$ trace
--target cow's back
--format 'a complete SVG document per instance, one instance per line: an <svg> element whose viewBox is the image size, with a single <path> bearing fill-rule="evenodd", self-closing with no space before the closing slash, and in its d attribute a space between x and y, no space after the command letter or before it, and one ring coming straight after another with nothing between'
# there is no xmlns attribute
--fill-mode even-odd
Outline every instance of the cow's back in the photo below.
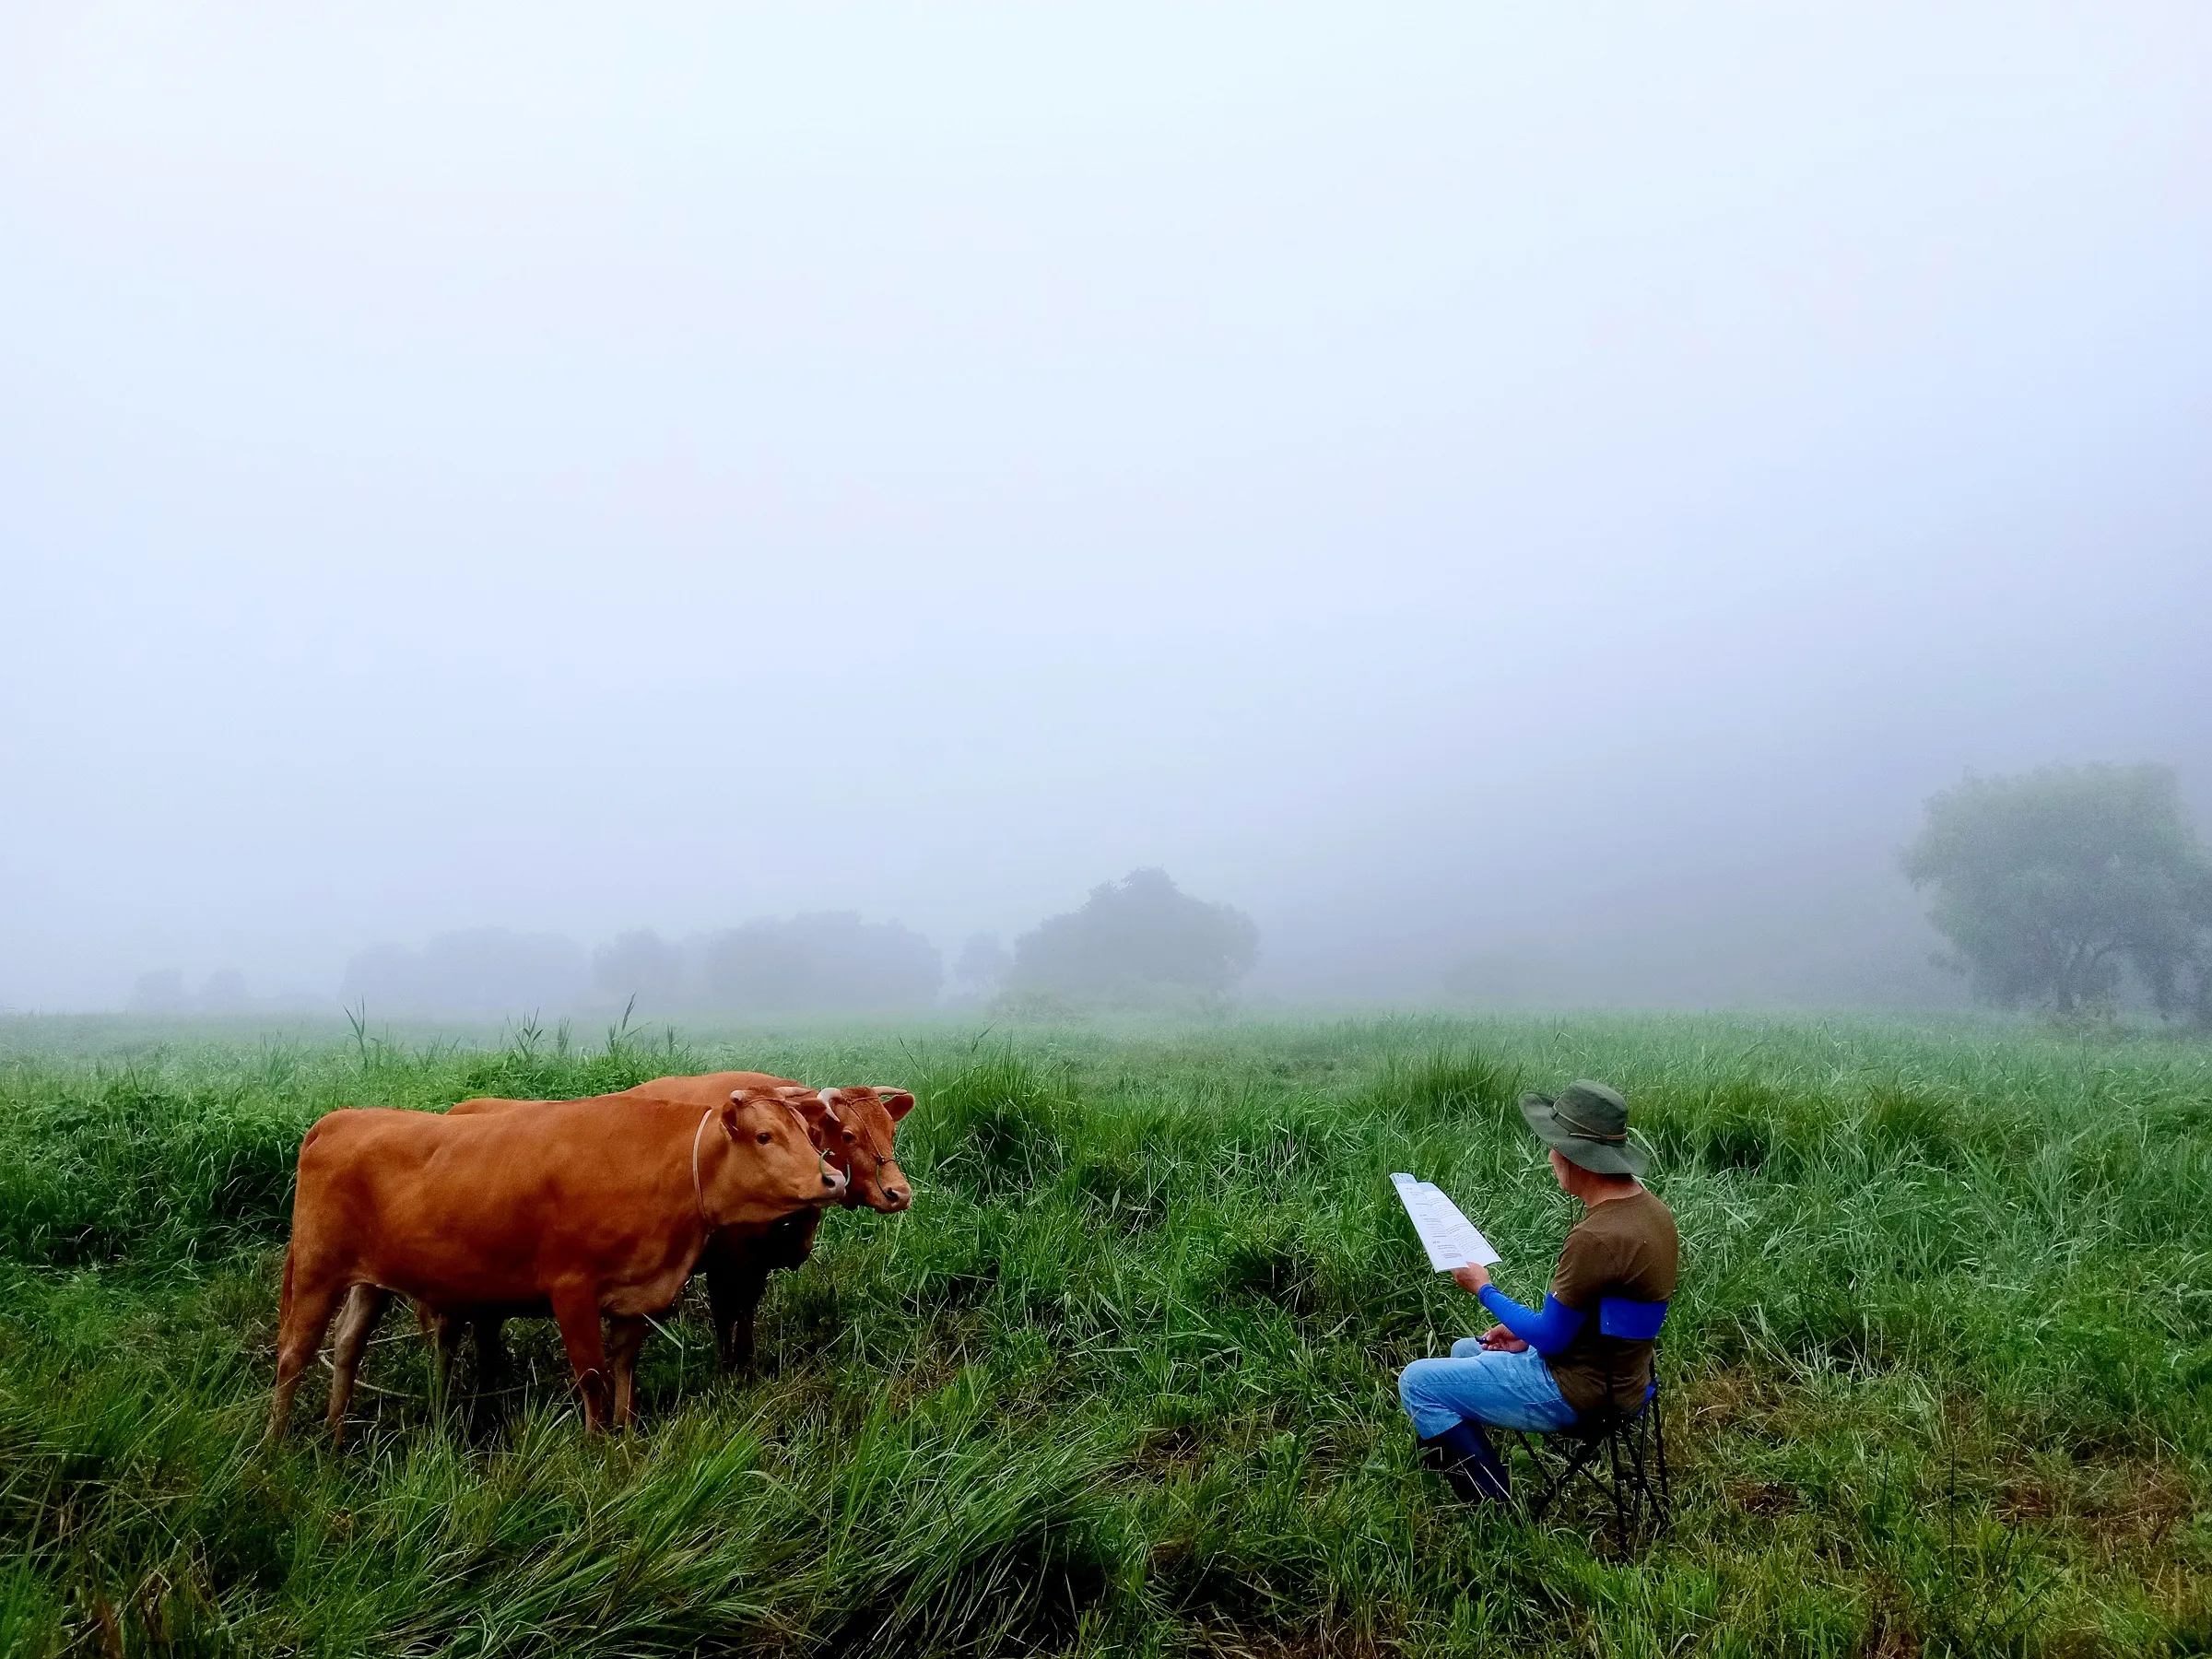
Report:
<svg viewBox="0 0 2212 1659"><path fill-rule="evenodd" d="M721 1072L690 1076L671 1076L650 1080L602 1099L647 1100L695 1105L702 1111L728 1099L733 1090L740 1088L806 1088L791 1079L757 1072Z"/></svg>

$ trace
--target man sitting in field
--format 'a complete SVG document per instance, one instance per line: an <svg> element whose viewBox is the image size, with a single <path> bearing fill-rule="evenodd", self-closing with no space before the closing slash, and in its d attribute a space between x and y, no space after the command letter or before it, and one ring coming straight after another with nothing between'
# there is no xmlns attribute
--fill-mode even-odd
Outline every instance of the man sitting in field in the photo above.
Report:
<svg viewBox="0 0 2212 1659"><path fill-rule="evenodd" d="M1400 1398L1429 1460L1468 1501L1494 1501L1508 1497L1508 1469L1483 1428L1554 1431L1606 1410L1608 1378L1613 1410L1630 1413L1641 1404L1650 1381L1653 1344L1601 1336L1597 1312L1604 1297L1665 1303L1676 1293L1678 1254L1677 1229L1668 1208L1639 1181L1645 1156L1627 1140L1627 1102L1604 1084L1578 1080L1554 1099L1524 1094L1519 1104L1530 1125L1547 1145L1555 1179L1586 1208L1567 1237L1541 1311L1533 1311L1502 1295L1481 1265L1461 1266L1452 1276L1501 1323L1481 1335L1454 1342L1451 1358L1416 1360L1399 1375Z"/></svg>

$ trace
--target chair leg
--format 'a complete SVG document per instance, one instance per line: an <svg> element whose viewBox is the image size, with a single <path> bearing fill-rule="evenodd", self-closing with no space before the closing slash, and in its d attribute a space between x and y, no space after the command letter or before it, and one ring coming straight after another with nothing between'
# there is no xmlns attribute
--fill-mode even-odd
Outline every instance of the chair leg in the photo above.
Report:
<svg viewBox="0 0 2212 1659"><path fill-rule="evenodd" d="M1548 1475L1523 1502L1530 1520L1539 1522L1577 1477L1587 1473L1611 1508L1610 1529L1623 1554L1645 1533L1647 1518L1654 1536L1671 1530L1671 1499L1662 1420L1655 1394L1643 1409L1627 1422L1615 1422L1606 1433L1587 1439L1571 1453L1547 1452L1527 1433L1519 1434L1533 1477ZM1606 1460L1603 1468L1594 1465L1601 1453Z"/></svg>
<svg viewBox="0 0 2212 1659"><path fill-rule="evenodd" d="M1514 1430L1514 1436L1521 1445L1528 1469L1528 1486L1524 1488L1523 1506L1535 1518L1540 1517L1544 1507L1548 1503L1559 1482L1551 1471L1564 1459L1555 1459L1544 1449L1543 1437L1523 1430ZM1532 1502L1527 1494L1531 1489L1536 1494Z"/></svg>
<svg viewBox="0 0 2212 1659"><path fill-rule="evenodd" d="M1566 1466L1551 1479L1530 1507L1529 1512L1531 1520L1540 1520L1550 1505L1573 1479L1610 1441L1592 1439L1566 1463Z"/></svg>
<svg viewBox="0 0 2212 1659"><path fill-rule="evenodd" d="M1611 1493L1617 1545L1625 1556L1629 1547L1629 1522L1628 1506L1630 1495L1623 1480L1621 1451L1622 1429L1618 1425L1605 1437L1611 1484Z"/></svg>
<svg viewBox="0 0 2212 1659"><path fill-rule="evenodd" d="M1633 1437L1629 1444L1635 1500L1635 1531L1641 1536L1653 1506L1651 1492L1648 1445L1650 1428L1648 1414L1641 1414L1633 1428Z"/></svg>
<svg viewBox="0 0 2212 1659"><path fill-rule="evenodd" d="M1606 1418L1601 1432L1587 1432L1575 1452L1569 1453L1542 1450L1528 1433L1520 1435L1534 1474L1557 1466L1558 1472L1523 1502L1529 1519L1539 1521L1576 1477L1586 1471L1611 1507L1612 1532L1623 1555L1648 1533L1660 1537L1671 1530L1671 1492L1656 1358L1654 1353L1648 1391L1640 1407L1627 1418L1612 1415L1613 1379L1607 1375ZM1594 1460L1602 1453L1606 1460L1604 1469L1594 1467Z"/></svg>

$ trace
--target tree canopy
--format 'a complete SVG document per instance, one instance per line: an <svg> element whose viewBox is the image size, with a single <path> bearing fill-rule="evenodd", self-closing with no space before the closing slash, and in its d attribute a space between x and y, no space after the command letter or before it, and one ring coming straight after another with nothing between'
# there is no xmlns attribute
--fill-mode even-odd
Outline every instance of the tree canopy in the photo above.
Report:
<svg viewBox="0 0 2212 1659"><path fill-rule="evenodd" d="M1010 986L1108 998L1152 985L1170 985L1215 994L1226 993L1253 967L1258 956L1258 929L1251 919L1231 906L1202 900L1181 892L1165 870L1150 867L1094 888L1080 909L1047 919L1015 941Z"/></svg>
<svg viewBox="0 0 2212 1659"><path fill-rule="evenodd" d="M1904 873L1917 886L1935 889L1929 920L1947 937L1977 995L2001 1005L2041 1004L2065 1014L2112 999L2129 968L2163 1014L2188 1008L2202 1019L2212 1016L2207 988L2212 922L2212 867L2187 818L2173 772L2161 765L2053 767L2015 777L1972 778L1928 801L1923 831L1900 856Z"/></svg>

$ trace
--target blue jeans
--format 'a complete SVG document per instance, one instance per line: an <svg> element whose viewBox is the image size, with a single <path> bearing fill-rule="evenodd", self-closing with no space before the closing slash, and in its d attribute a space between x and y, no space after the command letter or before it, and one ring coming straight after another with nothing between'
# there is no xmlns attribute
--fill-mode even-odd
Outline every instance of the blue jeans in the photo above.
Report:
<svg viewBox="0 0 2212 1659"><path fill-rule="evenodd" d="M1415 1360L1399 1374L1400 1403L1421 1438L1430 1438L1465 1418L1501 1429L1550 1432L1574 1422L1577 1413L1562 1397L1541 1355L1532 1347L1514 1352L1486 1349L1477 1337L1456 1340L1450 1358Z"/></svg>

